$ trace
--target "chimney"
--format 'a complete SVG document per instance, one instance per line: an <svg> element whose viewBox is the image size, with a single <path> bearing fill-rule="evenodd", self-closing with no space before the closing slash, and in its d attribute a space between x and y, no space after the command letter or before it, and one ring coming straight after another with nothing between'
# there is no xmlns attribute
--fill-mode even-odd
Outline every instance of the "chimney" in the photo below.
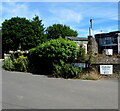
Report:
<svg viewBox="0 0 120 111"><path fill-rule="evenodd" d="M90 23L89 32L89 36L92 36L92 19L90 19Z"/></svg>

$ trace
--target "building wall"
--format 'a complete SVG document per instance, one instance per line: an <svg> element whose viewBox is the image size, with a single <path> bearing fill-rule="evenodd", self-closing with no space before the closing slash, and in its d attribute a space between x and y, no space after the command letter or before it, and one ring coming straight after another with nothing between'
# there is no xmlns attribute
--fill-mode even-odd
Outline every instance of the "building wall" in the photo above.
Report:
<svg viewBox="0 0 120 111"><path fill-rule="evenodd" d="M87 55L87 49L88 39L85 37L66 37L69 39L77 43L77 50L80 46L80 45L84 46L82 47L85 48L85 52Z"/></svg>
<svg viewBox="0 0 120 111"><path fill-rule="evenodd" d="M86 55L87 53L87 45L88 44L84 43L77 42L77 46L78 50L81 44L85 50Z"/></svg>
<svg viewBox="0 0 120 111"><path fill-rule="evenodd" d="M104 49L113 49L113 53L120 53L120 34L119 36L120 32L118 31L114 32L106 33L99 34L96 34L95 37L98 44L98 51L99 53L103 53Z"/></svg>
<svg viewBox="0 0 120 111"><path fill-rule="evenodd" d="M88 44L88 41L75 41L79 44Z"/></svg>

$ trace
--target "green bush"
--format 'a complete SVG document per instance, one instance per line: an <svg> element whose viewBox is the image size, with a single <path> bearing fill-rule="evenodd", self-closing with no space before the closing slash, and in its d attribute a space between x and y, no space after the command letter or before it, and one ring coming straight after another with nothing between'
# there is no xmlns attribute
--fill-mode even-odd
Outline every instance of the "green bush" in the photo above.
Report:
<svg viewBox="0 0 120 111"><path fill-rule="evenodd" d="M6 70L13 71L26 71L24 72L28 71L28 61L27 57L21 56L18 57L20 58L15 58L14 54L11 54L10 57L9 57L6 59L5 59L2 67Z"/></svg>
<svg viewBox="0 0 120 111"><path fill-rule="evenodd" d="M68 78L77 78L82 70L82 68L77 68L79 67L72 66L69 64L67 64L62 61L61 60L61 64L54 64L54 70L53 75L56 77L62 77L67 79Z"/></svg>
<svg viewBox="0 0 120 111"><path fill-rule="evenodd" d="M17 71L22 71L27 72L28 70L28 61L27 57L22 56L18 56L20 57L14 60L15 67Z"/></svg>
<svg viewBox="0 0 120 111"><path fill-rule="evenodd" d="M83 48L83 45L81 45L78 47L77 58L78 59L82 60L80 61L85 61L85 57L86 59L85 54L85 48Z"/></svg>
<svg viewBox="0 0 120 111"><path fill-rule="evenodd" d="M42 73L44 73L44 72L48 74L48 73L52 73L53 69L53 64L60 64L60 60L64 61L65 63L69 63L73 61L77 55L76 43L67 39L60 38L56 39L53 39L37 46L38 47L32 48L29 52L29 59L31 67L32 69L33 67L37 69Z"/></svg>
<svg viewBox="0 0 120 111"><path fill-rule="evenodd" d="M3 68L6 70L11 71L15 70L15 66L14 63L10 57L6 59L3 61L2 69Z"/></svg>

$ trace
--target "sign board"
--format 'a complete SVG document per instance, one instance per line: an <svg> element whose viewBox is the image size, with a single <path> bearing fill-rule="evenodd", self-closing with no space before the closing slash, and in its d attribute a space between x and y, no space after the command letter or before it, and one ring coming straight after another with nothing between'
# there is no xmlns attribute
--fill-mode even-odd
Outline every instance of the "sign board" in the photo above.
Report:
<svg viewBox="0 0 120 111"><path fill-rule="evenodd" d="M113 65L100 65L100 74L108 75L113 74Z"/></svg>
<svg viewBox="0 0 120 111"><path fill-rule="evenodd" d="M105 49L105 54L108 55L113 55L113 49Z"/></svg>
<svg viewBox="0 0 120 111"><path fill-rule="evenodd" d="M85 63L72 63L73 66L85 68L89 66Z"/></svg>

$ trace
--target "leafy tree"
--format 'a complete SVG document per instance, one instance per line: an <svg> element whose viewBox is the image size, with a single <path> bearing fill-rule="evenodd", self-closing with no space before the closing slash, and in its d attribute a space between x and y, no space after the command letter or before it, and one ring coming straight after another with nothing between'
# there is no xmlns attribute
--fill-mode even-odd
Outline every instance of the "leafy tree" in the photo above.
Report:
<svg viewBox="0 0 120 111"><path fill-rule="evenodd" d="M42 71L42 74L47 71L52 71L53 69L53 64L61 64L60 61L62 61L66 63L70 63L74 60L77 55L76 43L72 41L66 39L60 38L56 39L54 39L46 42L37 46L37 47L30 49L29 55L29 59L31 66L31 68L35 68L34 67L39 70Z"/></svg>
<svg viewBox="0 0 120 111"><path fill-rule="evenodd" d="M43 21L39 20L38 16L37 16L31 21L27 20L26 18L14 17L8 20L5 20L2 24L2 38L3 48L5 52L10 51L8 50L12 50L14 51L19 49L20 48L22 50L27 50L36 46L41 42L41 36L43 39L44 32L44 28L41 22ZM36 24L36 28L35 26ZM43 40L42 41L43 43Z"/></svg>
<svg viewBox="0 0 120 111"><path fill-rule="evenodd" d="M60 36L64 38L66 37L64 36L69 36L76 37L78 35L77 31L75 31L71 29L69 29L71 28L65 25L59 24L54 24L53 26L49 26L46 30L47 38L50 39L55 39L60 37Z"/></svg>
<svg viewBox="0 0 120 111"><path fill-rule="evenodd" d="M36 16L35 14L35 16L31 22L33 26L35 35L37 35L35 36L40 38L37 40L38 43L42 43L46 41L47 39L44 33L45 31L44 25L42 24L42 20L39 19L39 16Z"/></svg>

